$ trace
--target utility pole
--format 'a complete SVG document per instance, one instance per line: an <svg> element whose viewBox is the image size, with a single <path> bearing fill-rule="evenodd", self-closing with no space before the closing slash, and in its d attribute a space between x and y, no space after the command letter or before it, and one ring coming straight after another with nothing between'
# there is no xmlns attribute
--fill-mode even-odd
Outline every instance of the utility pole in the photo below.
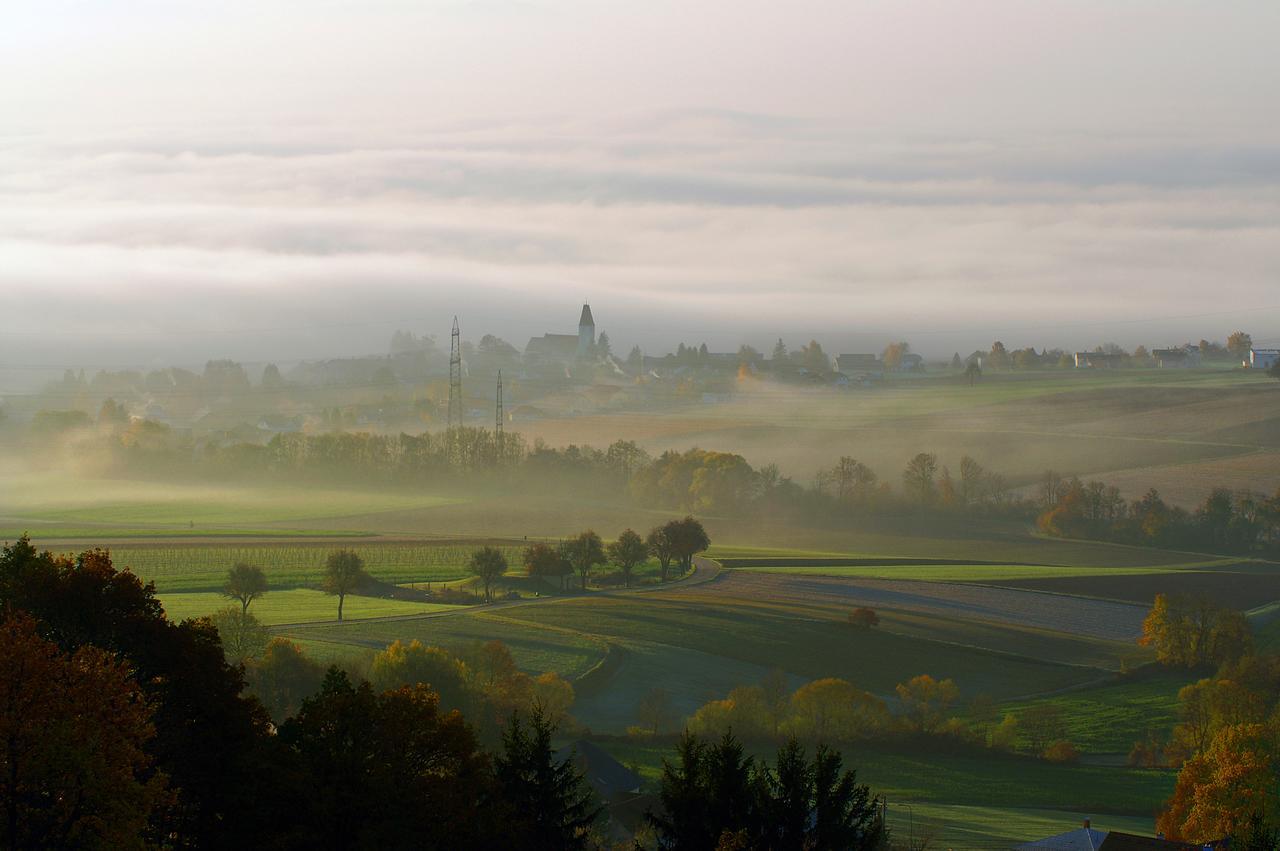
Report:
<svg viewBox="0 0 1280 851"><path fill-rule="evenodd" d="M449 363L450 379L448 413L448 429L461 428L463 421L462 409L463 401L462 396L460 331L457 317L454 316L451 335L451 350Z"/></svg>
<svg viewBox="0 0 1280 851"><path fill-rule="evenodd" d="M495 415L495 443L497 464L501 465L503 460L504 440L504 408L502 374L500 369L497 374L496 404Z"/></svg>

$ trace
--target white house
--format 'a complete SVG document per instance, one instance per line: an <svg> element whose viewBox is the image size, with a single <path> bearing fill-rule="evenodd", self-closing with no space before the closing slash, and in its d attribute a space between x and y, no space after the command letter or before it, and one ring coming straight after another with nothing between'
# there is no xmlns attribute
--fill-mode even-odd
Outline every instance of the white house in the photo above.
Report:
<svg viewBox="0 0 1280 851"><path fill-rule="evenodd" d="M1280 359L1280 349L1251 349L1247 366L1254 369L1271 369Z"/></svg>

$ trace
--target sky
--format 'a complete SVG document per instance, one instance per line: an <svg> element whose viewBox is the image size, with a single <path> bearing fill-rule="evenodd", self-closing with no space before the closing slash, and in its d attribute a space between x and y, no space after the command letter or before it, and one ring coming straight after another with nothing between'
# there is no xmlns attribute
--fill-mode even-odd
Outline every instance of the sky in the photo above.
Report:
<svg viewBox="0 0 1280 851"><path fill-rule="evenodd" d="M618 348L661 352L680 342L707 342L713 350L817 339L832 351L873 351L898 338L933 356L991 345L1084 348L1106 341L1163 346L1247 329L1260 344L1280 345L1280 142L1280 3L1266 2L799 0L526 0L220 0L6 0L0 7L0 376L47 366L158 366L226 356L253 362L382 353L397 327L446 339L456 313L468 338L494 332L518 345L545 331L572 333L583 299Z"/></svg>

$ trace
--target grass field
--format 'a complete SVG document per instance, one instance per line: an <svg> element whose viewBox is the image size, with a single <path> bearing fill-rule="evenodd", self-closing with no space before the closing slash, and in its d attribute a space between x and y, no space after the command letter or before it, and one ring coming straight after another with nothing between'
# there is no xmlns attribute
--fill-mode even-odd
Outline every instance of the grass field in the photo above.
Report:
<svg viewBox="0 0 1280 851"><path fill-rule="evenodd" d="M377 579L393 584L454 582L468 577L467 562L473 552L483 545L497 545L512 563L518 564L523 547L500 541L442 542L417 541L323 542L291 542L206 544L128 544L112 548L113 561L119 566L126 566L146 581L155 581L161 592L214 591L221 588L229 568L240 561L263 567L271 587L282 588L319 585L327 555L339 548L354 550L364 561L368 572Z"/></svg>
<svg viewBox="0 0 1280 851"><path fill-rule="evenodd" d="M337 597L316 590L296 588L272 591L252 603L249 611L265 625L334 620L337 612ZM419 614L427 612L452 610L459 607L440 604L348 595L344 603L344 619L355 619ZM160 593L160 598L170 619L177 620L207 615L225 607L240 604L214 592L187 592L183 593Z"/></svg>

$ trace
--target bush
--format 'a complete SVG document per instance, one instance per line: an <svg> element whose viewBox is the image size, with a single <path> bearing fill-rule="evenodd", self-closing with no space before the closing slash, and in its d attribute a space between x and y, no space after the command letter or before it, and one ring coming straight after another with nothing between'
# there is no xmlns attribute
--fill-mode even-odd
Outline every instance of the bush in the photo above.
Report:
<svg viewBox="0 0 1280 851"><path fill-rule="evenodd" d="M1047 747L1042 754L1043 758L1048 762L1061 764L1078 762L1080 754L1073 744L1066 740L1059 740Z"/></svg>
<svg viewBox="0 0 1280 851"><path fill-rule="evenodd" d="M867 629L877 626L880 622L877 613L872 609L864 607L860 607L849 613L848 618L848 622L852 627Z"/></svg>

